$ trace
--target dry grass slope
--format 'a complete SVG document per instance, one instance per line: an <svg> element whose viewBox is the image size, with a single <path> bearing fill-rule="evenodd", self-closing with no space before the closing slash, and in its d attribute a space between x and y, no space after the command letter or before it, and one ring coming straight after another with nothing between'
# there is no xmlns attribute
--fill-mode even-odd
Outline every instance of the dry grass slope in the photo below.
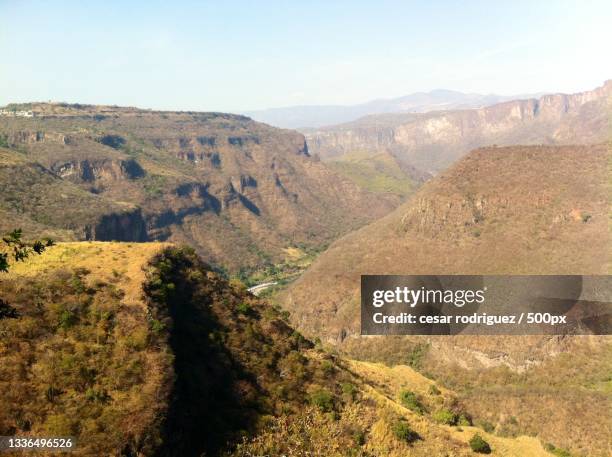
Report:
<svg viewBox="0 0 612 457"><path fill-rule="evenodd" d="M160 441L160 419L167 404L168 389L172 381L171 355L167 348L156 344L156 337L147 320L147 309L142 299L143 268L152 257L164 247L160 244L80 243L62 243L49 249L44 255L31 257L0 278L0 296L19 312L17 319L0 319L0 403L4 406L0 412L0 434L5 435L36 436L76 436L79 444L74 453L81 456L108 455L123 451L151 454Z"/></svg>

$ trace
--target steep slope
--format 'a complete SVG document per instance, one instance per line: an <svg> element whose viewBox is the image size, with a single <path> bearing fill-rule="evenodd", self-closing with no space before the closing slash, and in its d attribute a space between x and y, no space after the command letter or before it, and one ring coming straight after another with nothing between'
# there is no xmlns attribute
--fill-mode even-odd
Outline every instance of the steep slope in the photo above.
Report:
<svg viewBox="0 0 612 457"><path fill-rule="evenodd" d="M387 216L335 242L290 289L284 300L300 328L317 331L322 336L335 339L341 334L355 334L358 329L358 300L359 274L539 274L604 274L610 270L610 241L608 219L610 199L608 162L611 157L610 147L602 145L551 147L545 146L489 148L475 150L443 174L428 182L402 206Z"/></svg>
<svg viewBox="0 0 612 457"><path fill-rule="evenodd" d="M0 284L0 297L18 310L18 318L0 319L0 433L4 435L37 436L53 434L76 437L75 456L123 455L158 456L235 455L265 455L388 456L471 455L468 442L477 432L491 445L494 456L547 455L537 438L503 438L475 427L451 390L434 388L433 382L405 367L396 369L345 360L317 348L288 325L285 314L219 277L189 249L153 244L93 243L62 243L13 267ZM442 411L462 418L460 427L440 423L435 413ZM414 397L418 409L400 398Z"/></svg>
<svg viewBox="0 0 612 457"><path fill-rule="evenodd" d="M356 105L317 105L293 106L244 112L249 116L258 121L284 128L315 128L353 121L361 117L374 114L407 112L420 113L435 111L478 108L509 100L513 100L527 97L518 95L514 96L485 95L447 90L434 90L429 92L418 92L401 97L386 99L380 99Z"/></svg>
<svg viewBox="0 0 612 457"><path fill-rule="evenodd" d="M342 234L380 216L392 208L393 202L384 196L373 196L334 173L308 153L303 136L295 132L281 130L257 123L243 116L215 113L193 113L157 112L126 108L55 104L18 105L33 112L33 118L17 118L6 115L0 118L0 140L16 154L38 164L58 177L115 206L128 204L140 210L146 226L146 239L190 242L205 257L216 264L236 271L240 267L254 267L282 260L282 248L299 245L318 249ZM50 220L46 225L50 229L74 231L76 237L84 229L60 220ZM82 204L49 191L46 199L57 199L51 205L59 208ZM134 229L127 224L126 233L98 239L139 240L130 233ZM18 200L25 198L22 191L13 196ZM31 213L24 216L36 219Z"/></svg>
<svg viewBox="0 0 612 457"><path fill-rule="evenodd" d="M308 131L306 135L310 151L325 160L330 158L358 152L373 155L385 151L391 152L402 160L418 169L434 173L439 172L474 148L493 145L536 144L583 144L607 141L610 135L609 128L612 110L612 81L607 81L603 86L591 91L569 95L563 94L545 95L538 99L516 100L476 109L415 114L388 114L366 117L350 123Z"/></svg>
<svg viewBox="0 0 612 457"><path fill-rule="evenodd" d="M606 433L611 399L608 388L610 339L604 338L511 337L359 338L359 275L367 274L609 274L612 266L611 257L610 214L612 149L607 145L594 146L518 146L475 150L445 172L427 183L403 205L391 214L339 240L315 261L309 270L280 297L281 303L292 312L292 322L309 336L319 336L356 357L414 365L458 390L473 402L477 402L481 413L487 412L494 428L504 429L512 416L528 431L539 430L545 439L589 455L606 455ZM552 409L560 413L551 417L544 412ZM554 358L565 353L568 359Z"/></svg>

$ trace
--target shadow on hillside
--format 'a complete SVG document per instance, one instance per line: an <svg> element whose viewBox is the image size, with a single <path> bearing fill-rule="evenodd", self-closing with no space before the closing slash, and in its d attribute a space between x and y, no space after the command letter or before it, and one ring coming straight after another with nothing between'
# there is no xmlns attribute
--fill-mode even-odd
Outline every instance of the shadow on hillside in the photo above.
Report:
<svg viewBox="0 0 612 457"><path fill-rule="evenodd" d="M162 318L166 311L165 321L169 327L168 342L173 353L175 378L168 411L162 430L163 441L157 453L158 456L185 456L216 455L232 441L239 437L240 433L249 429L256 416L256 410L243 402L237 387L246 381L249 385L256 385L255 381L235 360L224 345L223 328L212 311L213 299L220 299L213 283L206 281L206 268L196 259L166 252L157 266L162 284L157 286L157 292L166 285L166 292L161 294L154 292L149 294Z"/></svg>

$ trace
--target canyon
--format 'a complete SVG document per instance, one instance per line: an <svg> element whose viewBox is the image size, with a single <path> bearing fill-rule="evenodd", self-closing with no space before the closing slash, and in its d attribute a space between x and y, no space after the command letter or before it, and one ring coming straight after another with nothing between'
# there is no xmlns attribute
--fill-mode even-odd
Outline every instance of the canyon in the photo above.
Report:
<svg viewBox="0 0 612 457"><path fill-rule="evenodd" d="M397 204L397 199L389 195L373 194L334 172L310 154L303 135L257 123L243 116L217 113L157 112L128 108L57 104L29 104L21 108L33 111L30 118L5 117L0 119L3 182L7 184L0 207L4 215L0 228L8 231L17 222L34 235L66 239L142 241L169 241L192 244L206 259L219 267L233 271L254 269L283 260L283 249L292 246L320 250L337 237L386 213Z"/></svg>

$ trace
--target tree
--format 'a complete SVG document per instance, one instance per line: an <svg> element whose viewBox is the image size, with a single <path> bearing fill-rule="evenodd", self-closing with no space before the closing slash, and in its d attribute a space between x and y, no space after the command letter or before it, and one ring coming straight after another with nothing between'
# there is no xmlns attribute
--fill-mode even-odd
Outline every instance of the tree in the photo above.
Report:
<svg viewBox="0 0 612 457"><path fill-rule="evenodd" d="M11 258L16 262L24 260L34 253L39 255L43 253L46 248L54 244L53 240L49 239L35 241L30 243L23 241L21 229L16 229L2 237L2 243L8 252L0 252L0 272L8 272L9 266L9 259Z"/></svg>
<svg viewBox="0 0 612 457"><path fill-rule="evenodd" d="M9 260L11 259L16 262L24 260L34 253L39 255L43 253L46 248L54 244L53 240L47 239L43 241L39 240L29 243L22 240L22 229L16 229L2 238L2 243L0 243L0 250L5 252L0 252L0 272L8 272L10 265ZM18 318L17 310L0 298L0 320L6 318Z"/></svg>

